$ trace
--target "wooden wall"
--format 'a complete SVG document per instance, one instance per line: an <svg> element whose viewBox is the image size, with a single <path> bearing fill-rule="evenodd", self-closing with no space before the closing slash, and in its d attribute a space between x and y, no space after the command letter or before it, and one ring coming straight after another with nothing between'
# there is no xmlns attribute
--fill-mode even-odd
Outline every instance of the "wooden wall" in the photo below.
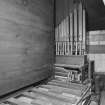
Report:
<svg viewBox="0 0 105 105"><path fill-rule="evenodd" d="M48 77L51 73L51 69L53 61L53 37L54 39L53 30L53 0L0 0L0 95L1 95L14 90L33 83Z"/></svg>

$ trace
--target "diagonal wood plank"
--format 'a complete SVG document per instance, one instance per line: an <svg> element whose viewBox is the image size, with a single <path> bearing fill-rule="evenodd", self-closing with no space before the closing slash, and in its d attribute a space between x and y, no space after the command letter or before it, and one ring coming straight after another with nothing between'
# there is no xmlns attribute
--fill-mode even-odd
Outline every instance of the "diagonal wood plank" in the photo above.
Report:
<svg viewBox="0 0 105 105"><path fill-rule="evenodd" d="M35 88L33 89L32 90L32 91L39 94L43 94L43 95L47 96L58 99L59 100L63 100L61 101L68 102L74 104L76 103L77 99L75 98L63 96L55 93L45 91Z"/></svg>
<svg viewBox="0 0 105 105"><path fill-rule="evenodd" d="M64 102L63 100L59 100L55 98L51 97L45 95L32 92L24 92L23 95L31 98L36 99L46 100L50 102L54 105L67 105L65 104L73 105L70 103Z"/></svg>

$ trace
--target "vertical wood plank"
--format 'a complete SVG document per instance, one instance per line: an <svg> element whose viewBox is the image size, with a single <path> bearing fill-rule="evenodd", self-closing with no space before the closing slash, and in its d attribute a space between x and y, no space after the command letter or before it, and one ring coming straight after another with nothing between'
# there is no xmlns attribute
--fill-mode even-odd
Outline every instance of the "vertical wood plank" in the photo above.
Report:
<svg viewBox="0 0 105 105"><path fill-rule="evenodd" d="M50 72L52 65L51 67L53 60L53 43L54 39L53 32L53 5L52 0L4 0L0 0L0 95L1 95L19 88L21 88L25 86L41 80L48 77L50 75L51 71Z"/></svg>

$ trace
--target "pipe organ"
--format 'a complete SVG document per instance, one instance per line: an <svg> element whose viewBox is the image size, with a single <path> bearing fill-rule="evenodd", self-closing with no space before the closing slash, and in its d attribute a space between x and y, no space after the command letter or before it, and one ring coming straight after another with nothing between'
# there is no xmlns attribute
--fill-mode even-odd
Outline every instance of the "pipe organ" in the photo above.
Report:
<svg viewBox="0 0 105 105"><path fill-rule="evenodd" d="M69 16L68 16L63 20L61 22L56 28L55 30L55 34L56 48L56 55L84 55L86 52L86 25L85 21L86 23L85 18L86 18L85 14L85 10L82 4L83 3L78 3L80 4L75 4L74 7L73 11L70 12Z"/></svg>
<svg viewBox="0 0 105 105"><path fill-rule="evenodd" d="M67 78L67 80L69 76L69 82L74 82L83 83L88 77L88 64L86 52L86 22L85 17L86 19L85 8L83 6L82 2L78 2L80 3L75 3L73 9L65 19L61 21L61 23L55 28L55 32L56 50L56 56L55 71L57 71L57 68L63 69L68 71L69 72ZM58 79L58 76L57 77Z"/></svg>

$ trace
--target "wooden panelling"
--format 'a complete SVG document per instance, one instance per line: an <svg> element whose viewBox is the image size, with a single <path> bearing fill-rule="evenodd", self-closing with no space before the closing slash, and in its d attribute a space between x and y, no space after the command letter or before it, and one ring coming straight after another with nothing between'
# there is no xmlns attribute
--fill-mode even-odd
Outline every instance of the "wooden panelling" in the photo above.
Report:
<svg viewBox="0 0 105 105"><path fill-rule="evenodd" d="M50 72L51 65L53 61L53 33L53 0L4 0L0 0L0 95L22 87L38 81L43 79L49 76Z"/></svg>
<svg viewBox="0 0 105 105"><path fill-rule="evenodd" d="M103 41L105 41L105 30L101 30L97 31L92 31L88 32L89 39L89 43L90 42Z"/></svg>
<svg viewBox="0 0 105 105"><path fill-rule="evenodd" d="M90 31L88 34L88 40L89 38L88 43L88 48L87 46L90 60L93 60L95 63L94 62L95 66L94 64L95 68L95 72L98 73L103 73L104 75L105 71L105 31L104 30L101 30L97 31Z"/></svg>
<svg viewBox="0 0 105 105"><path fill-rule="evenodd" d="M105 31L103 30L101 31L91 31L87 33L88 37L87 38L88 40L87 41L88 47L87 45L88 51L90 54L93 53L97 53L97 54L101 53L105 53Z"/></svg>
<svg viewBox="0 0 105 105"><path fill-rule="evenodd" d="M89 49L89 53L94 54L98 54L96 53L101 54L105 53L105 45L91 45L87 47L89 48L88 51Z"/></svg>

